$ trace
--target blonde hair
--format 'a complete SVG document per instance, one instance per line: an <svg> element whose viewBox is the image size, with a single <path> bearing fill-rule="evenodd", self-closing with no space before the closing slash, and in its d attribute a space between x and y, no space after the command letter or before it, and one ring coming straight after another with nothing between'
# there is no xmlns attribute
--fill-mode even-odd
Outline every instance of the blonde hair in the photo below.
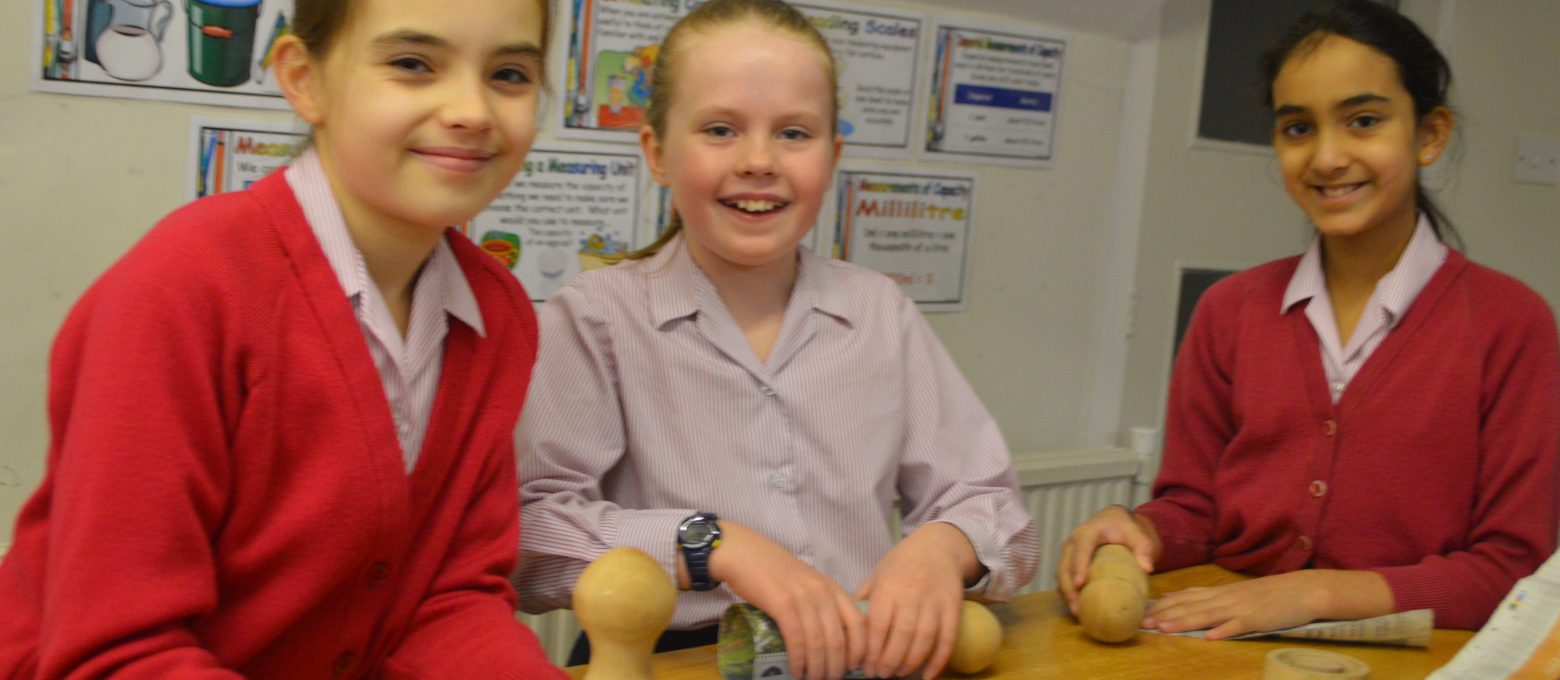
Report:
<svg viewBox="0 0 1560 680"><path fill-rule="evenodd" d="M807 16L783 0L709 0L683 17L672 27L663 41L653 67L650 97L645 120L658 138L663 138L666 131L666 115L670 106L678 64L688 34L707 32L719 27L750 21L791 34L816 47L824 54L830 93L830 134L837 132L838 114L838 76L836 63L826 40ZM681 231L683 222L673 206L669 214L667 227L654 242L639 250L607 258L612 260L641 259L654 255Z"/></svg>

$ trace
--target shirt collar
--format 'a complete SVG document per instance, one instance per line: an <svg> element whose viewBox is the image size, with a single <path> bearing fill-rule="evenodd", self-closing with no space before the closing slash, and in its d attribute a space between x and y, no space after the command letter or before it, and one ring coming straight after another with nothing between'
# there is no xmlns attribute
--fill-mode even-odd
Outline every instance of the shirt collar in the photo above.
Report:
<svg viewBox="0 0 1560 680"><path fill-rule="evenodd" d="M811 305L814 309L847 322L851 321L847 295L841 278L843 263L821 257L806 249L800 249L800 258L797 291L805 291L812 296Z"/></svg>
<svg viewBox="0 0 1560 680"><path fill-rule="evenodd" d="M370 284L364 258L353 242L339 205L333 193L316 150L310 147L290 163L285 176L331 268L347 297L356 300L366 293ZM448 234L438 241L416 284L417 300L426 300L422 293L426 290L443 310L485 337L485 329L475 296L448 243Z"/></svg>
<svg viewBox="0 0 1560 680"><path fill-rule="evenodd" d="M450 232L446 232L445 236L439 240L421 276L426 277L431 276L442 283L441 304L446 312L472 329L480 337L486 337L482 315L473 291L461 268L447 239L453 236Z"/></svg>
<svg viewBox="0 0 1560 680"><path fill-rule="evenodd" d="M715 287L693 261L687 250L684 235L678 235L665 244L657 253L644 261L640 275L645 276L649 290L652 323L659 329L672 320L691 316L711 305L721 304ZM818 256L798 245L798 274L792 293L792 301L804 300L813 309L849 321L849 305L836 263Z"/></svg>
<svg viewBox="0 0 1560 680"><path fill-rule="evenodd" d="M1395 268L1377 284L1376 293L1390 316L1390 323L1395 327L1447 257L1448 249L1436 236L1428 218L1421 213L1414 234Z"/></svg>
<svg viewBox="0 0 1560 680"><path fill-rule="evenodd" d="M1427 216L1420 214L1410 241L1394 268L1378 282L1372 299L1378 301L1388 314L1390 322L1394 326L1447 257L1448 249L1436 236ZM1319 236L1311 244L1299 262L1291 278L1282 301L1280 312L1286 313L1299 303L1325 293L1325 275L1322 268Z"/></svg>

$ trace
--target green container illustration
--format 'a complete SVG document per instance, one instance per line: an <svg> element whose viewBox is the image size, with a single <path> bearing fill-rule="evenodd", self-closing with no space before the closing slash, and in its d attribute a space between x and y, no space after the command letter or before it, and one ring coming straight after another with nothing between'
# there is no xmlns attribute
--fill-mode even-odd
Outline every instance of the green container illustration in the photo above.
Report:
<svg viewBox="0 0 1560 680"><path fill-rule="evenodd" d="M186 8L189 21L189 48L188 71L193 78L208 85L226 87L242 84L250 78L256 29L261 0L187 0Z"/></svg>

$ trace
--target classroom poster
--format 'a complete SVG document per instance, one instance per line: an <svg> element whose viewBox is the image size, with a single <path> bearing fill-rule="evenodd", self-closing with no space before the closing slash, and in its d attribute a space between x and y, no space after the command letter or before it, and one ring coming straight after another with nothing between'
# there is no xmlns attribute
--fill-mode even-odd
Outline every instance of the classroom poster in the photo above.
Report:
<svg viewBox="0 0 1560 680"><path fill-rule="evenodd" d="M245 107L287 109L271 74L272 48L284 31L293 8L292 0L36 0L39 4L35 23L32 77L33 89L59 93L174 101Z"/></svg>
<svg viewBox="0 0 1560 680"><path fill-rule="evenodd" d="M515 273L534 301L543 301L582 271L608 266L607 256L626 253L636 245L635 228L641 221L640 200L646 175L638 151L592 148L579 145L539 145L533 148L509 188L465 228L466 233Z"/></svg>
<svg viewBox="0 0 1560 680"><path fill-rule="evenodd" d="M521 281L534 301L544 300L580 272L608 265L606 256L624 253L649 241L636 238L636 228L643 223L640 207L646 177L639 154L618 148L570 144L540 144L533 147L510 186L470 222L455 227L506 266ZM273 170L289 164L300 150L305 135L280 124L229 122L195 118L192 124L190 192L191 198L244 189Z"/></svg>
<svg viewBox="0 0 1560 680"><path fill-rule="evenodd" d="M569 0L567 23L568 48L562 74L563 91L558 100L561 137L635 144L648 107L654 63L664 37L677 20L704 0ZM924 20L914 13L852 10L825 0L816 0L796 5L824 35L836 57L840 77L841 131L850 147L879 152L869 154L908 157L912 150L914 94Z"/></svg>
<svg viewBox="0 0 1560 680"><path fill-rule="evenodd" d="M913 104L923 22L919 15L900 12L862 11L814 1L794 3L812 22L828 42L835 56L839 79L840 112L839 131L853 150L874 150L893 153L870 153L875 156L909 157L911 149Z"/></svg>
<svg viewBox="0 0 1560 680"><path fill-rule="evenodd" d="M568 46L562 95L559 99L561 128L560 136L620 142L635 142L638 130L645 122L654 63L661 42L672 25L684 12L680 0L570 0L559 7L568 7Z"/></svg>
<svg viewBox="0 0 1560 680"><path fill-rule="evenodd" d="M1052 162L1057 107L1068 38L1064 35L975 28L945 21L937 25L922 158L1042 166Z"/></svg>
<svg viewBox="0 0 1560 680"><path fill-rule="evenodd" d="M285 165L299 152L306 135L290 125L255 122L235 122L196 118L191 123L193 162L190 166L189 197L193 199L209 195L244 189L275 169Z"/></svg>
<svg viewBox="0 0 1560 680"><path fill-rule="evenodd" d="M641 239L642 243L647 245L660 237L666 231L670 224L670 219L673 207L669 188L663 185L657 185L654 191L655 201L655 211L653 221L653 231L645 238Z"/></svg>
<svg viewBox="0 0 1560 680"><path fill-rule="evenodd" d="M974 217L976 175L965 173L930 173L861 169L841 169L836 180L836 221L833 242L834 256L883 273L900 284L905 293L927 311L955 311L964 309Z"/></svg>

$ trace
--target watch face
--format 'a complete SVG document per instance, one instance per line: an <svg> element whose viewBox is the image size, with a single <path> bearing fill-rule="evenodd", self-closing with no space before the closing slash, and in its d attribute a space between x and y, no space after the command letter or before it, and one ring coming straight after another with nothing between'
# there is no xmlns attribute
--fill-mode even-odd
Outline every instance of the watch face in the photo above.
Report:
<svg viewBox="0 0 1560 680"><path fill-rule="evenodd" d="M685 526L683 533L683 543L690 545L699 545L705 543L709 538L711 533L709 525L705 522L693 522Z"/></svg>

